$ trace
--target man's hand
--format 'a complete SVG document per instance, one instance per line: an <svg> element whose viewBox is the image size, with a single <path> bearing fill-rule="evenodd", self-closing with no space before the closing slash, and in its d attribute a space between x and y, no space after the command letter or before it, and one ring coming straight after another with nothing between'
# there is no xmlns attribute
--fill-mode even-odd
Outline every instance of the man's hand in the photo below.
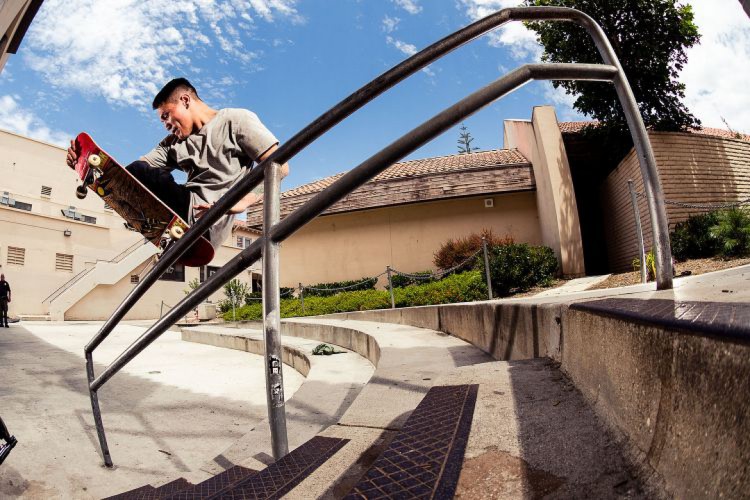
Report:
<svg viewBox="0 0 750 500"><path fill-rule="evenodd" d="M75 166L78 156L75 150L75 141L71 139L71 146L68 148L67 153L66 162L71 169L75 169Z"/></svg>
<svg viewBox="0 0 750 500"><path fill-rule="evenodd" d="M254 193L250 193L228 211L231 214L237 214L242 212L250 205L260 200L262 198ZM214 203L206 204L208 203L194 204L192 208L196 211L195 215L196 219L202 217L204 213L214 205Z"/></svg>

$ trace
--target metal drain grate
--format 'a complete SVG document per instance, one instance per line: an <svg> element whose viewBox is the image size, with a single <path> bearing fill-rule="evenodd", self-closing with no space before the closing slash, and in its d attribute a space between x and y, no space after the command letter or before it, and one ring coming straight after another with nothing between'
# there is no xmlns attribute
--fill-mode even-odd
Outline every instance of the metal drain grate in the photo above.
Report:
<svg viewBox="0 0 750 500"><path fill-rule="evenodd" d="M221 490L241 481L258 471L240 466L234 466L213 477L206 480L187 489L181 491L169 497L168 500L201 500L216 494Z"/></svg>

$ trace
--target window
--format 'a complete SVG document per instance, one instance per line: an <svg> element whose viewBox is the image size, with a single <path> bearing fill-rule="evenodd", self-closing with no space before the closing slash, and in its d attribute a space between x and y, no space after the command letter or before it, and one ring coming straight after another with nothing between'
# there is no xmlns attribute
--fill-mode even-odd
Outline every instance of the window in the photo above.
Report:
<svg viewBox="0 0 750 500"><path fill-rule="evenodd" d="M185 282L185 272L184 265L180 264L176 264L169 268L158 280L181 282Z"/></svg>
<svg viewBox="0 0 750 500"><path fill-rule="evenodd" d="M104 208L105 211L112 212L113 210L113 209L109 204L105 203Z"/></svg>
<svg viewBox="0 0 750 500"><path fill-rule="evenodd" d="M96 218L88 216L78 213L75 207L71 206L67 209L61 209L61 213L66 217L75 220L85 222L85 223L96 224Z"/></svg>
<svg viewBox="0 0 750 500"><path fill-rule="evenodd" d="M55 271L72 272L73 270L73 255L57 253L56 252Z"/></svg>
<svg viewBox="0 0 750 500"><path fill-rule="evenodd" d="M28 203L20 202L12 198L9 192L4 192L0 199L0 205L8 206L8 207L26 211L31 211L32 205Z"/></svg>
<svg viewBox="0 0 750 500"><path fill-rule="evenodd" d="M11 265L15 265L22 266L25 264L25 249L23 248L9 246L8 249L7 260L7 264Z"/></svg>
<svg viewBox="0 0 750 500"><path fill-rule="evenodd" d="M130 278L130 283L135 284L139 283L139 275L131 275Z"/></svg>
<svg viewBox="0 0 750 500"><path fill-rule="evenodd" d="M214 266L202 266L200 269L200 282L202 283L208 279L220 269L220 267Z"/></svg>
<svg viewBox="0 0 750 500"><path fill-rule="evenodd" d="M248 238L240 236L238 236L237 239L237 247L240 248L246 248L254 241L252 238Z"/></svg>
<svg viewBox="0 0 750 500"><path fill-rule="evenodd" d="M48 186L42 186L41 189L41 196L44 197L48 198L51 197L52 188Z"/></svg>

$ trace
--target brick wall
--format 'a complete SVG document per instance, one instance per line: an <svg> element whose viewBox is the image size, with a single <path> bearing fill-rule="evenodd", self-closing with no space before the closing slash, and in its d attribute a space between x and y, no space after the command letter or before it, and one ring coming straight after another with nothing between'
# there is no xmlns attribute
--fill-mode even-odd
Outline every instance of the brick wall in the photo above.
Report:
<svg viewBox="0 0 750 500"><path fill-rule="evenodd" d="M744 140L715 137L686 133L651 132L650 136L666 200L691 203L724 203L750 198L750 142ZM633 211L627 184L627 179L633 179L636 191L643 193L643 185L635 152L631 150L602 185L600 193L604 215L609 265L612 271L632 271L632 261L638 254ZM671 230L676 223L705 210L686 208L667 204L667 214ZM645 198L638 197L645 246L647 251L651 248L652 234L649 213Z"/></svg>

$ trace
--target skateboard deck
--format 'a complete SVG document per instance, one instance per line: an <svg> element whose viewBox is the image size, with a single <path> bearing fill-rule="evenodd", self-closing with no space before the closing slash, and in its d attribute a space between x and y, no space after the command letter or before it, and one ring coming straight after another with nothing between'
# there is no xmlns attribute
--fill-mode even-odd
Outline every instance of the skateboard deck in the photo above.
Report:
<svg viewBox="0 0 750 500"><path fill-rule="evenodd" d="M126 221L126 227L140 233L153 244L164 251L184 234L190 226L136 178L96 144L88 134L80 132L75 141L75 148L78 158L74 168L84 185L77 187L77 197L84 198L89 190L94 191L110 207ZM201 236L183 255L177 262L184 265L197 267L207 264L213 259L214 249L205 237Z"/></svg>

